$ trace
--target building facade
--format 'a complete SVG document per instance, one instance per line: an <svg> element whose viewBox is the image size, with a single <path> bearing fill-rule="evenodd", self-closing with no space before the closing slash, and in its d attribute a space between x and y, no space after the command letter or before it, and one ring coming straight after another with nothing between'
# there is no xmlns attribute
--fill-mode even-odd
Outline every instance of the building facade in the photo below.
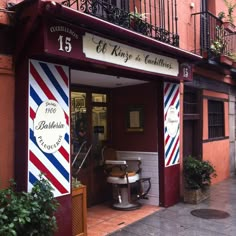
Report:
<svg viewBox="0 0 236 236"><path fill-rule="evenodd" d="M0 153L1 171L1 188L8 186L8 179L14 177L20 190L30 191L40 172L44 172L54 187L54 194L63 207L58 213L58 221L63 223L63 229L59 229L58 235L71 234L71 176L76 176L87 188L88 207L110 199L110 194L104 173L102 150L104 146L109 146L117 150L118 159L140 157L142 161L142 177L151 177L152 187L144 203L168 207L180 201L183 186L182 173L182 160L189 155L211 161L216 168L217 176L215 183L223 180L235 171L235 76L233 56L235 52L235 37L234 30L229 31L217 14L224 8L227 13L227 7L223 1L100 1L50 1L35 0L31 1L1 1L0 22L1 45L0 82L1 95L0 112L2 125ZM75 163L76 154L83 144L88 156L80 170L81 162ZM220 42L223 46L216 49Z"/></svg>

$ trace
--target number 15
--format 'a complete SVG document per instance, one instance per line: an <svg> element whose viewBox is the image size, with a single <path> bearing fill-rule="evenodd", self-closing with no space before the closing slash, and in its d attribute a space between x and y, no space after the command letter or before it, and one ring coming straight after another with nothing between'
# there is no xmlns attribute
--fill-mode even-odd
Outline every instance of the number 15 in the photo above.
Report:
<svg viewBox="0 0 236 236"><path fill-rule="evenodd" d="M65 37L61 35L58 37L59 45L59 51L62 51L71 52L72 48L71 42L71 38L69 37L67 37L63 38Z"/></svg>

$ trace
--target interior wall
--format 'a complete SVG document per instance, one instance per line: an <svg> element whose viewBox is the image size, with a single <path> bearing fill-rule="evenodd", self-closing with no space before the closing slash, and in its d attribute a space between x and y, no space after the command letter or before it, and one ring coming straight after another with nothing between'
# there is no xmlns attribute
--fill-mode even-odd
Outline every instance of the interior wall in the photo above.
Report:
<svg viewBox="0 0 236 236"><path fill-rule="evenodd" d="M112 92L112 131L113 135L112 140L113 145L117 150L134 151L157 152L157 124L158 120L157 113L157 98L156 85L152 83L142 84L143 85L124 87L116 89ZM127 110L129 106L134 106L137 105L142 105L144 108L144 132L127 132L126 128L127 114Z"/></svg>

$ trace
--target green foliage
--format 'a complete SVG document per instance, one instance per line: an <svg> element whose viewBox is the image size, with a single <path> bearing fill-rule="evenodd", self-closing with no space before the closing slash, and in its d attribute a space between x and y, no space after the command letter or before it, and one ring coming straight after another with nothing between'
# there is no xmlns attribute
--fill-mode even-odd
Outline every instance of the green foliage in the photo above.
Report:
<svg viewBox="0 0 236 236"><path fill-rule="evenodd" d="M140 13L138 12L137 7L135 7L135 11L134 12L130 12L129 14L131 19L136 19L134 20L139 19L145 20L146 18L147 20L147 15L149 15L149 13Z"/></svg>
<svg viewBox="0 0 236 236"><path fill-rule="evenodd" d="M224 2L227 7L228 12L227 15L228 21L233 24L234 23L234 19L233 12L236 6L236 3L232 3L234 2L228 0L224 0Z"/></svg>
<svg viewBox="0 0 236 236"><path fill-rule="evenodd" d="M72 177L72 186L73 190L75 188L77 188L81 186L81 182L76 178Z"/></svg>
<svg viewBox="0 0 236 236"><path fill-rule="evenodd" d="M184 161L183 170L186 186L189 189L203 189L211 184L211 181L212 177L216 177L216 173L215 169L211 164L209 161L201 161L196 159L191 156L188 156Z"/></svg>
<svg viewBox="0 0 236 236"><path fill-rule="evenodd" d="M218 17L221 21L222 20L225 18L225 12L222 11L218 13Z"/></svg>
<svg viewBox="0 0 236 236"><path fill-rule="evenodd" d="M224 32L224 28L219 26L216 26L216 31L215 38L212 42L210 46L210 49L212 53L216 56L217 56L224 53L224 51L227 45L227 43L225 39Z"/></svg>
<svg viewBox="0 0 236 236"><path fill-rule="evenodd" d="M15 192L15 183L11 180L11 185L8 189L0 190L0 236L15 236L13 235L26 236L30 235L33 236L48 236L53 235L57 228L57 223L54 214L56 211L59 204L57 202L54 198L52 191L53 190L50 184L47 180L43 179L42 174L39 180L33 187L31 193L21 192Z"/></svg>

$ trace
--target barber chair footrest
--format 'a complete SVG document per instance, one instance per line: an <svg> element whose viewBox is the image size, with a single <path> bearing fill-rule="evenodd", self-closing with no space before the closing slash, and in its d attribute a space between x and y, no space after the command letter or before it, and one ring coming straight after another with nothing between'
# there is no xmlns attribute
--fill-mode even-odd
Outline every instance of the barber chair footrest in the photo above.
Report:
<svg viewBox="0 0 236 236"><path fill-rule="evenodd" d="M137 202L133 203L125 203L127 204L119 203L114 203L112 206L113 208L117 210L128 211L138 209L141 207L141 203Z"/></svg>

